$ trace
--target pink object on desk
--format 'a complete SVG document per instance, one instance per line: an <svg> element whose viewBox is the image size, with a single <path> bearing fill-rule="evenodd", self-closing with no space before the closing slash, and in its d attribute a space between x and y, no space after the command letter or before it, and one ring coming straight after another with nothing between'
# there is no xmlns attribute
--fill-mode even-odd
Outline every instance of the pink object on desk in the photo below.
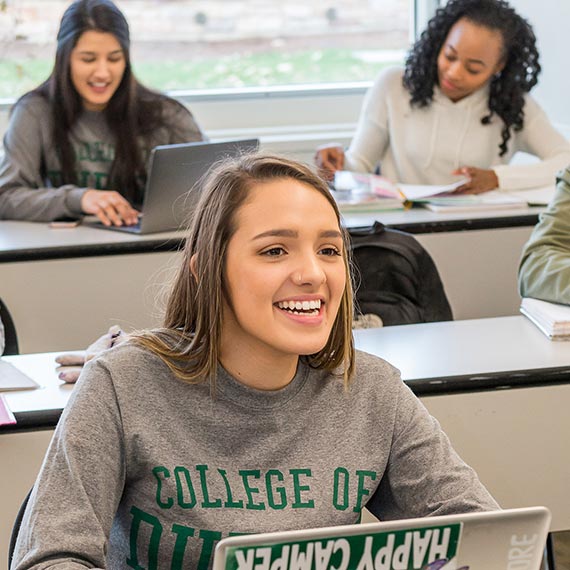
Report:
<svg viewBox="0 0 570 570"><path fill-rule="evenodd" d="M4 395L0 395L0 425L12 425L17 423L15 418L9 407Z"/></svg>

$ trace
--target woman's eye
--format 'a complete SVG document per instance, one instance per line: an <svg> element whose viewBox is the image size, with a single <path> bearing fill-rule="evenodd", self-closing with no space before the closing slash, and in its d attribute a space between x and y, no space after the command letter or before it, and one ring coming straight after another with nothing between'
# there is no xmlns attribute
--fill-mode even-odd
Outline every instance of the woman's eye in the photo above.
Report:
<svg viewBox="0 0 570 570"><path fill-rule="evenodd" d="M337 248L333 247L327 247L322 249L321 250L321 254L327 256L339 256L342 254L341 253Z"/></svg>
<svg viewBox="0 0 570 570"><path fill-rule="evenodd" d="M92 58L84 58L80 60L84 63L92 63L96 60Z"/></svg>
<svg viewBox="0 0 570 570"><path fill-rule="evenodd" d="M262 256L263 255L270 257L277 257L286 254L286 251L281 247L273 247L271 248L266 250L262 252Z"/></svg>
<svg viewBox="0 0 570 570"><path fill-rule="evenodd" d="M451 62L455 61L456 57L450 54L446 54L445 56L447 60L447 61Z"/></svg>

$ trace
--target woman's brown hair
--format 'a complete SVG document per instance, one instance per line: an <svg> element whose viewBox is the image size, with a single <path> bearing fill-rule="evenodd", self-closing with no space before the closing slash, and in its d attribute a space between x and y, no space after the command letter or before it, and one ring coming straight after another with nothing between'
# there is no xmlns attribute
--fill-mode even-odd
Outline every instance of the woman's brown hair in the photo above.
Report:
<svg viewBox="0 0 570 570"><path fill-rule="evenodd" d="M158 355L178 377L189 382L198 382L206 379L215 380L219 357L224 297L226 293L224 279L227 246L236 229L236 213L247 199L251 188L258 184L273 180L292 179L312 187L326 198L335 212L340 227L340 214L325 182L307 165L281 157L261 154L251 154L223 161L212 168L204 180L193 191L200 192L200 199L190 219L189 231L182 254L183 258L168 297L163 328L152 331L139 332L132 337L134 341ZM344 242L343 255L346 271L346 284L339 309L328 340L322 351L302 357L311 367L333 371L340 367L347 387L354 370L354 348L352 334L353 305L348 253L348 236L342 228Z"/></svg>

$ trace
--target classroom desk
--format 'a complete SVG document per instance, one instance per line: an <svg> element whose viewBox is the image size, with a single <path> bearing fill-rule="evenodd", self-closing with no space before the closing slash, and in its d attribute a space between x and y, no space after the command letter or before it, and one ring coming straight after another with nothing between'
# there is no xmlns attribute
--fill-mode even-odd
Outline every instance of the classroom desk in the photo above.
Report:
<svg viewBox="0 0 570 570"><path fill-rule="evenodd" d="M171 232L138 236L115 231L106 231L85 226L69 229L54 229L45 224L27 222L1 221L0 226L0 294L10 311L16 324L21 353L45 352L66 347L73 349L84 348L113 324L120 324L127 329L154 326L160 322L160 302L163 285L169 282L171 270L178 256L177 250L183 242L184 232Z"/></svg>
<svg viewBox="0 0 570 570"><path fill-rule="evenodd" d="M479 476L503 507L542 505L549 506L553 515L551 530L570 530L570 503L567 498L570 481L570 463L568 459L568 434L570 430L570 342L550 341L524 316L507 317L399 326L355 331L355 341L358 348L385 358L400 369L404 380L421 399L432 415L437 418L464 460L475 468Z"/></svg>
<svg viewBox="0 0 570 570"><path fill-rule="evenodd" d="M553 513L552 530L570 530L570 504L567 500L567 491L570 486L570 464L567 460L568 450L567 435L570 431L570 343L550 341L523 316L401 326L355 331L356 346L386 358L400 369L404 380L440 422L460 455L477 470L482 480L504 507L540 504L548 506ZM43 385L42 389L7 394L7 400L18 421L15 427L0 427L0 455L3 463L12 467L0 471L0 489L4 489L2 501L8 522L0 520L0 562L2 546L12 517L35 477L55 424L73 388L57 380L53 359L56 354L40 354L6 358Z"/></svg>
<svg viewBox="0 0 570 570"><path fill-rule="evenodd" d="M50 229L48 225L28 222L0 221L0 294L12 313L17 326L21 353L47 352L65 347L72 349L84 348L111 325L117 323L128 329L154 326L160 322L164 285L168 283L184 236L183 231L142 236L99 230L83 226L71 229ZM523 246L537 220L541 208L529 208L522 210L486 212L467 215L461 213L439 214L422 209L345 216L344 221L348 227L371 225L377 218L390 227L413 233L432 255L439 270L456 319L512 315L517 313L519 304L516 281L518 261Z"/></svg>

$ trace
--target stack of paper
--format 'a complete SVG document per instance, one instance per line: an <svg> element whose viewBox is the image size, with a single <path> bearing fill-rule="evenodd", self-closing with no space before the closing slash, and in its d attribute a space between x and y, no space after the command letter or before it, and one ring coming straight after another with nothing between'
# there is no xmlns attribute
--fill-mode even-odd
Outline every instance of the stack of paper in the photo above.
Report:
<svg viewBox="0 0 570 570"><path fill-rule="evenodd" d="M469 180L465 178L464 178L452 183L444 185L429 185L407 184L399 184L398 187L407 200L412 201L430 201L437 198L438 199L454 197L454 191Z"/></svg>
<svg viewBox="0 0 570 570"><path fill-rule="evenodd" d="M394 184L386 178L377 175L338 170L335 174L333 195L341 212L364 212L403 209L405 204L405 199Z"/></svg>
<svg viewBox="0 0 570 570"><path fill-rule="evenodd" d="M513 191L502 191L501 194L511 196L526 201L529 206L547 206L552 200L554 196L556 188L554 183L547 186L523 190Z"/></svg>
<svg viewBox="0 0 570 570"><path fill-rule="evenodd" d="M445 186L423 185L414 185L400 184L399 188L409 201L420 203L425 207L433 211L445 213L450 212L470 212L503 209L526 208L529 203L522 197L513 195L498 191L494 191L480 194L454 194L455 190L466 182L466 178L457 182Z"/></svg>
<svg viewBox="0 0 570 570"><path fill-rule="evenodd" d="M8 362L0 358L0 392L7 391L31 389L38 388L38 384L17 368Z"/></svg>
<svg viewBox="0 0 570 570"><path fill-rule="evenodd" d="M523 298L520 309L521 313L528 317L546 336L553 340L570 340L570 306L566 305L552 303L532 298Z"/></svg>
<svg viewBox="0 0 570 570"><path fill-rule="evenodd" d="M427 200L423 205L427 208L433 211L442 213L461 212L471 212L508 209L509 210L527 208L528 204L525 200L498 192L490 192L476 195L467 195L459 194L455 196L443 197L437 197Z"/></svg>
<svg viewBox="0 0 570 570"><path fill-rule="evenodd" d="M333 193L341 210L351 212L396 209L418 203L431 210L442 213L487 211L507 209L524 209L531 205L546 205L554 194L555 189L554 185L533 189L517 191L502 191L496 190L479 194L456 194L455 190L467 182L467 177L450 184L442 185L418 185L394 183L382 176L348 171L336 171L335 176Z"/></svg>

